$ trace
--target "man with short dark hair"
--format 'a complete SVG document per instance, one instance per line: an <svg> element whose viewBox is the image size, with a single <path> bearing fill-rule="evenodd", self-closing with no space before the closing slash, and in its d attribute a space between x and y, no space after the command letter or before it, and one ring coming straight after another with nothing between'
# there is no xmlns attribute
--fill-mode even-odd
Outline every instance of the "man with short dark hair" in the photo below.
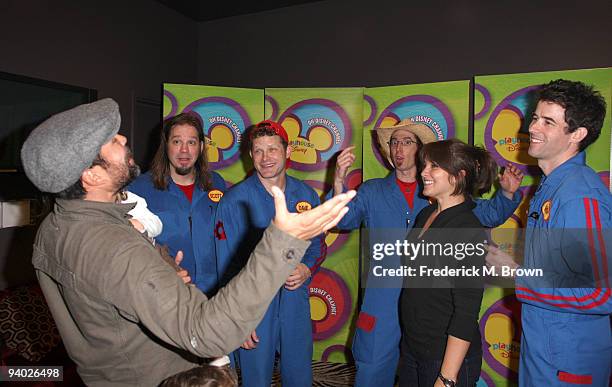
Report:
<svg viewBox="0 0 612 387"><path fill-rule="evenodd" d="M599 137L605 116L606 106L602 95L583 83L559 79L542 86L539 92L539 99L529 127L530 139L529 154L536 159L544 175L530 204L523 265L525 269L543 269L543 277L516 277L516 296L522 303L522 331L519 376L520 386L565 386L571 384L608 385L612 363L612 338L610 324L612 303L609 272L612 234L612 196L597 174L585 163L585 149ZM491 246L487 262L495 266L518 266L508 255Z"/></svg>
<svg viewBox="0 0 612 387"><path fill-rule="evenodd" d="M253 161L255 173L228 191L220 203L217 212L217 252L220 272L224 277L222 284L230 278L248 262L250 253L261 238L263 231L275 214L270 187L276 186L284 190L288 207L298 212L307 211L319 204L319 198L314 190L301 181L286 174L286 165L291 152L286 131L280 124L272 121L264 121L254 126L250 134L250 155ZM284 287L276 295L262 321L249 337L244 337L245 342L235 354L241 370L243 385L257 387L271 384L276 351L280 352L280 366L283 385L295 387L312 385L312 330L308 292L309 279L315 272L326 255L323 235L312 238L311 247L306 251L303 261L287 279Z"/></svg>
<svg viewBox="0 0 612 387"><path fill-rule="evenodd" d="M151 166L151 170L131 183L128 190L146 199L149 209L160 218L163 224L162 233L156 237L157 243L167 246L171 255L175 255L181 250L183 254L182 267L188 271L194 284L201 290L210 295L214 293L217 285L216 259L214 245L214 218L217 205L225 190L225 182L219 174L208 169L205 147L205 141L202 124L199 117L194 113L181 113L165 121L161 133L160 143Z"/></svg>
<svg viewBox="0 0 612 387"><path fill-rule="evenodd" d="M344 207L351 195L301 214L288 214L282 191L273 186L276 216L252 254L246 267L210 300L199 290L182 282L174 268L166 263L148 239L131 225L128 214L135 204L119 204L118 194L134 175L135 166L124 136L117 134L120 123L119 108L112 99L104 99L91 104L82 105L49 118L32 132L24 144L21 154L26 175L41 191L59 194L54 209L41 225L36 237L32 262L45 297L69 355L77 363L79 375L87 385L140 386L156 386L168 376L195 367L197 358L220 356L235 349L260 321L279 288L293 271L310 244L307 240L334 226L347 211Z"/></svg>

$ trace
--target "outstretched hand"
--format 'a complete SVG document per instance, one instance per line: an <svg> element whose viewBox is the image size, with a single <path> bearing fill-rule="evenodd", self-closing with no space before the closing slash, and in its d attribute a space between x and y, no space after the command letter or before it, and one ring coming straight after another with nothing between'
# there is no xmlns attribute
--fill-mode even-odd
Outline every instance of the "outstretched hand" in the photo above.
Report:
<svg viewBox="0 0 612 387"><path fill-rule="evenodd" d="M290 213L286 206L285 195L278 187L274 186L271 190L274 197L275 209L275 215L273 222L279 229L297 238L304 240L308 240L330 229L336 225L348 211L347 203L357 194L354 190L336 196L322 204L308 211L300 213Z"/></svg>

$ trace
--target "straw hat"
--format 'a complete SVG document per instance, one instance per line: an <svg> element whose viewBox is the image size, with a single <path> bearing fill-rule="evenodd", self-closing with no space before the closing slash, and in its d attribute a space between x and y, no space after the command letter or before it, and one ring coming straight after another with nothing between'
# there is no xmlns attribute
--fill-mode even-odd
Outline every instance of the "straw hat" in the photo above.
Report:
<svg viewBox="0 0 612 387"><path fill-rule="evenodd" d="M411 132L420 139L420 141L424 144L437 141L437 138L433 131L426 125L421 123L416 123L409 119L404 119L395 125L388 127L379 127L375 129L381 151L388 161L393 165L390 155L390 147L388 144L394 132L401 129L410 131Z"/></svg>

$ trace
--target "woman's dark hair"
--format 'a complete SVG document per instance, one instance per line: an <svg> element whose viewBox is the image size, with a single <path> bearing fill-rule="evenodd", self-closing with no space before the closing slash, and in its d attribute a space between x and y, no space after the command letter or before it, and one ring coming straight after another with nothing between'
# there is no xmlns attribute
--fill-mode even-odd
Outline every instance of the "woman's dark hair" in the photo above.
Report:
<svg viewBox="0 0 612 387"><path fill-rule="evenodd" d="M420 165L424 166L426 160L435 163L441 168L455 178L456 186L452 195L462 195L466 198L475 192L479 195L489 192L497 174L497 165L488 152L484 149L466 144L456 138L442 141L432 142L424 145L419 154Z"/></svg>
<svg viewBox="0 0 612 387"><path fill-rule="evenodd" d="M165 191L168 187L171 167L167 152L168 141L172 130L175 126L182 125L188 125L194 127L198 134L198 138L200 143L206 146L202 123L199 117L193 113L181 113L165 121L161 132L160 143L152 162L151 168L151 172L154 188ZM195 175L195 182L202 190L207 191L211 189L212 185L211 175L209 171L205 148L200 153L194 165Z"/></svg>

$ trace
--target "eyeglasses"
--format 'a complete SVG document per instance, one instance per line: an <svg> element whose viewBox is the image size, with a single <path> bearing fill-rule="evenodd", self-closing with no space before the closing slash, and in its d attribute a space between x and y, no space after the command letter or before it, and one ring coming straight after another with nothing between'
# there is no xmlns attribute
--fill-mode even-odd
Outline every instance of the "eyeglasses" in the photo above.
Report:
<svg viewBox="0 0 612 387"><path fill-rule="evenodd" d="M411 139L404 139L402 140L392 139L386 143L392 147L396 147L400 145L400 144L404 146L409 146L413 144L416 144L417 142Z"/></svg>

